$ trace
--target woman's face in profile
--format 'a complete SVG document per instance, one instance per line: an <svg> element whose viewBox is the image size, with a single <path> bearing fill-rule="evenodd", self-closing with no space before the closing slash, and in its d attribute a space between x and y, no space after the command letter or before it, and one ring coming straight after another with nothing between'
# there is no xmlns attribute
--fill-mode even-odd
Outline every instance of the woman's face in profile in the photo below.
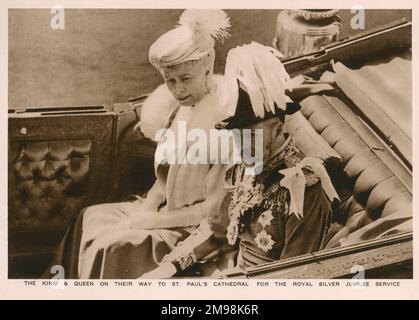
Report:
<svg viewBox="0 0 419 320"><path fill-rule="evenodd" d="M207 92L207 76L209 72L202 60L197 61L189 61L172 66L163 68L162 74L169 89L178 102L182 105L187 106L192 106L199 102Z"/></svg>

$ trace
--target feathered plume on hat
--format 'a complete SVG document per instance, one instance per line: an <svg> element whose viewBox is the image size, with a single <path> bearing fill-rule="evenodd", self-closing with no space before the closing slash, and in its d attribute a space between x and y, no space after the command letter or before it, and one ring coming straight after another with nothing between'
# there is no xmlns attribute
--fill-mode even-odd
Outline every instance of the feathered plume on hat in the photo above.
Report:
<svg viewBox="0 0 419 320"><path fill-rule="evenodd" d="M181 15L178 22L178 26L186 27L191 29L195 34L200 36L204 36L208 35L212 37L214 41L221 43L231 35L228 30L231 26L230 19L224 10L187 9Z"/></svg>
<svg viewBox="0 0 419 320"><path fill-rule="evenodd" d="M239 46L230 50L227 56L225 71L226 85L230 86L227 92L235 93L225 97L232 99L226 104L231 115L235 114L238 95L238 83L248 93L256 116L263 118L266 112L276 113L276 108L285 111L287 104L287 98L285 94L290 78L288 74L280 60L282 56L280 52L273 48L252 41L250 44Z"/></svg>

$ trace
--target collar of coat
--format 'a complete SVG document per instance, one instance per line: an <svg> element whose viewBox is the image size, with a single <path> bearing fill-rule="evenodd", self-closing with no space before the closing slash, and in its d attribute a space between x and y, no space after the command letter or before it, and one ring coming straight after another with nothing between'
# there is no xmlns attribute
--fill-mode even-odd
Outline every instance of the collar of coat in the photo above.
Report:
<svg viewBox="0 0 419 320"><path fill-rule="evenodd" d="M141 109L139 126L143 134L148 138L154 141L156 132L160 129L170 127L171 123L181 106L177 100L173 97L166 84L161 84L150 94L144 102ZM224 76L220 75L213 75L211 79L211 89L209 92L194 108L199 108L201 104L207 104L209 99L210 101L214 100L209 98L217 97L217 101L222 95L220 91L223 89ZM222 112L221 107L215 110L213 105L207 108L208 112ZM214 97L208 97L208 95L212 96Z"/></svg>

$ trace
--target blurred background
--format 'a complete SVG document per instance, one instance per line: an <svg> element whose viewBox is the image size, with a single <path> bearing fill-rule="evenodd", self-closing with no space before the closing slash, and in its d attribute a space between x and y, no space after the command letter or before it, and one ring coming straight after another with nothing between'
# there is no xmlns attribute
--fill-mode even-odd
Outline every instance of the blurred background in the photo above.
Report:
<svg viewBox="0 0 419 320"><path fill-rule="evenodd" d="M162 81L159 74L148 62L148 48L160 35L174 27L183 10L113 9L65 9L65 30L55 30L50 27L50 22L53 15L49 9L9 9L9 57L8 82L9 108L27 108L43 106L100 105L126 101L130 98L150 92ZM222 74L226 55L229 49L238 45L255 41L268 45L272 45L279 10L225 10L231 18L231 38L227 40L223 46L217 46L216 66L215 71ZM353 30L349 23L354 14L347 10L343 10L338 13L342 20L341 39L404 17L411 20L411 10L365 10L365 30Z"/></svg>

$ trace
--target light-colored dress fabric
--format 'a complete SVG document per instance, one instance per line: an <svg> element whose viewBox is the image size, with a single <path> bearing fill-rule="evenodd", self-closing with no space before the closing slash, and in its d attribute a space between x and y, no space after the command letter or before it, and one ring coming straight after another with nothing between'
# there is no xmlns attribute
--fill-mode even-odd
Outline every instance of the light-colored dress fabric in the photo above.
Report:
<svg viewBox="0 0 419 320"><path fill-rule="evenodd" d="M144 210L144 203L141 199L133 202L128 202L101 204L89 207L84 213L83 222L83 231L81 239L78 263L78 278L136 278L158 266L164 255L170 252L178 242L183 240L198 226L179 227L168 229L156 229L152 230L132 229L128 225L131 218ZM157 180L144 201L148 203L147 207L154 202L155 209L165 199L165 205L161 210L173 210L183 208L192 211L199 210L204 218L207 211L216 206L218 198L222 196L217 190L222 188L224 169L222 165L196 164L190 164L186 163L181 164L159 165L155 169ZM218 88L223 80L221 76L214 76L215 87L194 107L179 107L174 118L169 127L176 135L180 121L186 121L188 131L195 128L202 129L207 132L223 117L217 110L219 95ZM186 154L192 143L181 139L175 139L179 143L172 151L178 153L178 149L185 145Z"/></svg>

